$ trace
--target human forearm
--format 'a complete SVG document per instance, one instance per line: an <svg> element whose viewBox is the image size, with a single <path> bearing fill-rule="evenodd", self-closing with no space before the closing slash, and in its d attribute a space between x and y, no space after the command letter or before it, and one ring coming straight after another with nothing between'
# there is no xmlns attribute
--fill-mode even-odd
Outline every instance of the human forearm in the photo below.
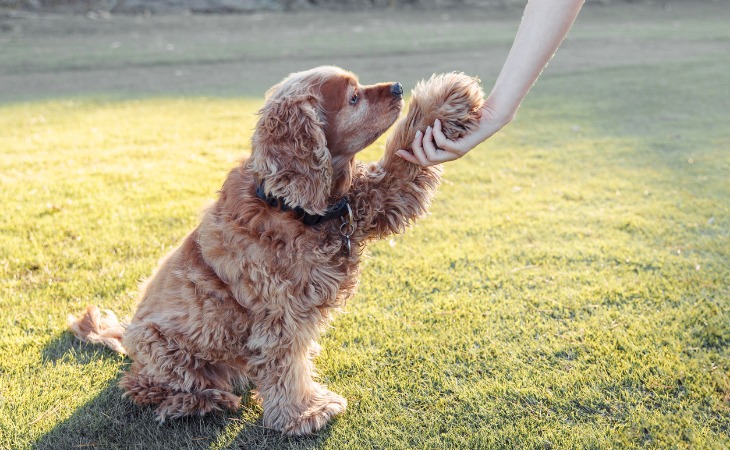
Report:
<svg viewBox="0 0 730 450"><path fill-rule="evenodd" d="M569 31L585 0L528 0L522 20L512 47L490 94L485 101L481 109L481 116L477 128L467 135L455 140L449 139L442 131L442 124L437 119L433 127L428 127L423 134L417 134L411 145L410 151L400 150L397 155L408 161L425 167L459 158L496 133L513 119L521 103Z"/></svg>
<svg viewBox="0 0 730 450"><path fill-rule="evenodd" d="M569 31L582 5L584 0L529 0L514 42L503 67L486 102L485 108L490 109L495 119L504 125L512 120L519 106Z"/></svg>

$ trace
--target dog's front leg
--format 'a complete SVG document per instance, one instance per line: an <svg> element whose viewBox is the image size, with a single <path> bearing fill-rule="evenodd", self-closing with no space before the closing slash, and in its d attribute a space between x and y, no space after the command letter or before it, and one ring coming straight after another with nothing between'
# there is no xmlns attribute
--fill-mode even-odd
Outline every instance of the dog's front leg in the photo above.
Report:
<svg viewBox="0 0 730 450"><path fill-rule="evenodd" d="M438 119L441 123L443 133L448 139L457 140L478 127L483 101L483 92L477 79L458 73L433 75L429 80L420 82L415 87L407 115L398 121L387 140L385 155L379 164L360 165L354 178L349 196L355 205L358 228L363 235L362 239L381 238L390 233L402 232L411 221L425 214L440 180L441 166L422 167L412 164L397 156L398 150L411 148L418 131L424 131Z"/></svg>
<svg viewBox="0 0 730 450"><path fill-rule="evenodd" d="M381 162L364 165L359 163L349 196L354 207L357 221L357 232L360 239L382 238L392 233L402 233L408 225L416 219L426 214L440 181L442 170L441 166L423 168L410 163L395 155L393 151L388 151Z"/></svg>
<svg viewBox="0 0 730 450"><path fill-rule="evenodd" d="M311 341L308 346L295 343L278 347L262 353L256 362L258 367L256 374L257 394L262 400L264 425L293 436L310 434L324 427L332 417L341 413L346 409L347 403L346 399L330 391L312 379L314 372L311 358L317 344Z"/></svg>

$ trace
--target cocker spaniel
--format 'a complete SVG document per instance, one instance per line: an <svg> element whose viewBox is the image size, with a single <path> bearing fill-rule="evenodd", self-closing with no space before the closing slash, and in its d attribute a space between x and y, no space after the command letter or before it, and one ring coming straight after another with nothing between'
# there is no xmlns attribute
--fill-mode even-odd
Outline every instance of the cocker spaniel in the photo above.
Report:
<svg viewBox="0 0 730 450"><path fill-rule="evenodd" d="M354 156L384 133L399 116L403 103L403 88L398 82L362 86L351 72L328 66L292 74L268 91L252 141L252 155L228 174L216 202L206 211L200 224L172 253L165 257L152 277L144 284L134 317L129 324L120 324L112 314L104 315L92 305L78 318L69 315L69 328L81 340L104 344L131 357L132 364L119 384L137 405L155 405L158 420L239 408L240 398L232 392L235 386L254 384L263 405L263 425L291 435L309 434L323 427L332 417L345 411L347 400L314 380L313 358L318 352L317 338L333 313L355 293L365 243L404 230L410 222L425 214L440 180L440 166L422 168L394 155L398 149L409 149L416 133L440 118L446 136L454 140L476 127L483 96L477 80L461 74L438 75L416 86L407 116L400 120L387 141L385 155L379 163L360 164Z"/></svg>

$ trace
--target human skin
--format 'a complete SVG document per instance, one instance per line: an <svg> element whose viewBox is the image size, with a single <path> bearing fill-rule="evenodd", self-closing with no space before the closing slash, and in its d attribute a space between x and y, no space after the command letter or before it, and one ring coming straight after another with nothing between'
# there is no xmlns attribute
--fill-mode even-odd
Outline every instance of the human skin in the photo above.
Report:
<svg viewBox="0 0 730 450"><path fill-rule="evenodd" d="M425 167L461 158L472 149L496 133L513 120L521 103L553 55L559 47L572 26L585 0L529 0L512 47L491 92L482 107L480 120L477 129L462 138L455 140L447 139L442 130L442 124L437 120L423 132L419 130L414 139L410 150L401 150L396 154L406 160Z"/></svg>

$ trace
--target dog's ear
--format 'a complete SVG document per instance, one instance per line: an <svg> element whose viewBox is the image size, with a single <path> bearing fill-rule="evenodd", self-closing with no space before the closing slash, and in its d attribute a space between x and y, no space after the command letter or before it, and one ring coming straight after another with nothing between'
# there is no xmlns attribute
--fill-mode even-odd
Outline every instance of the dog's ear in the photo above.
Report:
<svg viewBox="0 0 730 450"><path fill-rule="evenodd" d="M269 92L268 98L263 108L259 111L260 117L252 140L253 146L250 162L259 179L263 181L265 193L283 198L289 207L300 207L308 213L316 215L325 214L332 181L332 167L331 156L327 146L320 109L321 99L313 89L297 89L293 91L276 85Z"/></svg>

